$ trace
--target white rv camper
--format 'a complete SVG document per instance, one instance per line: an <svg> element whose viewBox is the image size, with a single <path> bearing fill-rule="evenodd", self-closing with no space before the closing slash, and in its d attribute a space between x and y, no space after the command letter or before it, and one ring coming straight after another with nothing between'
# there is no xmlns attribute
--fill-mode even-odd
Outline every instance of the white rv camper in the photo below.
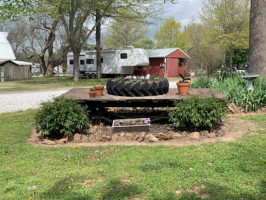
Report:
<svg viewBox="0 0 266 200"><path fill-rule="evenodd" d="M101 50L101 59L102 75L132 74L135 66L145 66L149 65L149 58L146 50L145 49L129 47L130 48L111 50ZM96 55L96 51L95 50L91 51L82 51L79 58L80 71L81 75L89 77L96 77L97 71ZM67 56L67 65L68 73L73 73L73 53L69 52Z"/></svg>

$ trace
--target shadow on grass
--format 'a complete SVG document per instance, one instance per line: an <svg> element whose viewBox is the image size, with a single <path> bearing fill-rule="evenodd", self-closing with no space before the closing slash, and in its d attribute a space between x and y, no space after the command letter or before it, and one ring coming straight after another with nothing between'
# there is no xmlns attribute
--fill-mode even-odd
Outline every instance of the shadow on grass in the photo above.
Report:
<svg viewBox="0 0 266 200"><path fill-rule="evenodd" d="M101 185L95 186L91 186L86 189L81 189L81 187L75 186L69 187L72 183L66 178L58 181L54 183L52 187L45 192L40 195L40 199L56 199L77 200L81 200L104 199L110 199L114 200L123 199L130 199L136 197L140 197L139 195L143 192L142 188L136 185L129 182L124 182L120 180L113 179L106 183L106 182ZM83 179L77 178L71 178L78 181Z"/></svg>

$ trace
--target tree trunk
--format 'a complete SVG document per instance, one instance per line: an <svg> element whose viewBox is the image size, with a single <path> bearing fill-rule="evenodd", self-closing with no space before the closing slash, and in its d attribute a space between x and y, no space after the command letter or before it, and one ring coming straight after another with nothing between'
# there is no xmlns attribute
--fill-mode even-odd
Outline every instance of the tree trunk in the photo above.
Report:
<svg viewBox="0 0 266 200"><path fill-rule="evenodd" d="M230 62L230 72L234 71L233 70L233 51L231 47L229 52Z"/></svg>
<svg viewBox="0 0 266 200"><path fill-rule="evenodd" d="M248 69L249 73L254 74L259 74L262 76L266 77L266 0L251 0L250 21L250 25L249 46L249 67Z"/></svg>
<svg viewBox="0 0 266 200"><path fill-rule="evenodd" d="M222 70L225 70L226 68L226 51L227 50L223 49L222 63Z"/></svg>
<svg viewBox="0 0 266 200"><path fill-rule="evenodd" d="M53 45L51 45L48 49L48 61L46 73L46 76L51 77L54 75L54 58L53 49Z"/></svg>
<svg viewBox="0 0 266 200"><path fill-rule="evenodd" d="M74 51L73 49L73 82L78 82L79 80L80 71L79 64L79 57L81 50L79 50L75 49Z"/></svg>
<svg viewBox="0 0 266 200"><path fill-rule="evenodd" d="M101 23L98 23L96 27L96 56L97 62L96 60L97 66L97 77L99 80L102 76L101 69ZM96 24L100 19L100 14L98 8L96 11Z"/></svg>
<svg viewBox="0 0 266 200"><path fill-rule="evenodd" d="M38 59L40 63L41 72L44 77L46 74L46 68L47 70L46 65L44 58L44 56L38 56Z"/></svg>

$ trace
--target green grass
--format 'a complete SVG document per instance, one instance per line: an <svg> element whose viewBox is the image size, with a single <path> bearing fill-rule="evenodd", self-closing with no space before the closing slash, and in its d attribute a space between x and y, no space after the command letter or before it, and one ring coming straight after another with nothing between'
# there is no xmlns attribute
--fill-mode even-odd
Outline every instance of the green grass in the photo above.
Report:
<svg viewBox="0 0 266 200"><path fill-rule="evenodd" d="M266 184L265 170L266 154L265 149L266 144L265 131L257 135L246 136L238 141L229 143L220 143L181 147L161 146L152 147L138 146L127 147L121 146L91 147L79 147L75 149L71 147L37 147L26 142L30 132L30 126L35 110L0 115L0 199L38 199L67 199L71 200L94 199L132 199L136 198L143 199L199 199L195 194L188 191L195 187L203 184L207 187L201 190L202 193L208 193L211 199L264 199ZM257 116L248 116L243 119L253 120L259 119L259 124L266 123L266 114ZM183 192L179 195L175 194L176 189ZM36 190L28 190L31 186L36 186Z"/></svg>
<svg viewBox="0 0 266 200"><path fill-rule="evenodd" d="M56 77L44 77L32 78L27 80L4 82L5 83L0 83L0 93L16 91L24 91L43 90L56 89L63 88L76 87L91 86L99 84L103 84L105 85L107 81L107 79L82 79L81 78L79 82L74 83L71 76L67 76L64 80L61 76L58 81Z"/></svg>

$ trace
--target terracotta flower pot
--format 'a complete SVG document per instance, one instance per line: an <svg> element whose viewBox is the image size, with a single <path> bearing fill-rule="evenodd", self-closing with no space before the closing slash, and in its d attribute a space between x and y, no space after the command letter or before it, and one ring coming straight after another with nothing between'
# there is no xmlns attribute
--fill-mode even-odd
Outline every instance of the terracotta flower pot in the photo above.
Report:
<svg viewBox="0 0 266 200"><path fill-rule="evenodd" d="M91 92L93 91L89 91L90 98L94 98L96 96L96 92L95 91Z"/></svg>
<svg viewBox="0 0 266 200"><path fill-rule="evenodd" d="M178 89L178 93L181 95L188 95L189 90L191 83L190 82L186 83L180 82L175 83L177 84Z"/></svg>
<svg viewBox="0 0 266 200"><path fill-rule="evenodd" d="M96 94L96 96L102 96L103 94L104 86L94 86Z"/></svg>

